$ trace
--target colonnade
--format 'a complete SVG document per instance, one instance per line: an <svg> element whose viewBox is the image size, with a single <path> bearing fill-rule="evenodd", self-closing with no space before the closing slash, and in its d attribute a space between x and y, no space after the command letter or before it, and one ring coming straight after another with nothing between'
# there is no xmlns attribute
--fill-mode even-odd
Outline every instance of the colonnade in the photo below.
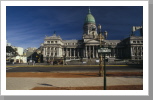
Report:
<svg viewBox="0 0 153 100"><path fill-rule="evenodd" d="M61 56L70 57L81 57L82 54L81 51L83 49L79 48L64 48L62 49L62 53L63 55Z"/></svg>
<svg viewBox="0 0 153 100"><path fill-rule="evenodd" d="M143 46L132 46L131 49L131 56L143 56Z"/></svg>
<svg viewBox="0 0 153 100"><path fill-rule="evenodd" d="M62 54L66 56L67 57L77 57L81 58L79 57L88 58L99 58L98 49L99 46L97 45L88 45L84 46L84 48L63 48L62 50ZM106 53L106 57L123 57L123 52L122 48L111 48L111 53L107 54Z"/></svg>
<svg viewBox="0 0 153 100"><path fill-rule="evenodd" d="M53 47L44 47L43 53L44 57L62 57L64 56L70 58L82 58L80 57L85 58L97 58L99 57L98 52L98 47L100 46L96 45L85 45L84 48L79 48L71 47L67 48ZM121 48L111 48L111 53L107 54L106 53L106 57L122 58L131 57L142 57L143 55L143 47L141 46L132 46L130 47L125 48L127 49Z"/></svg>
<svg viewBox="0 0 153 100"><path fill-rule="evenodd" d="M59 47L44 47L43 55L47 57L47 56L52 57L59 57L60 56L59 53Z"/></svg>

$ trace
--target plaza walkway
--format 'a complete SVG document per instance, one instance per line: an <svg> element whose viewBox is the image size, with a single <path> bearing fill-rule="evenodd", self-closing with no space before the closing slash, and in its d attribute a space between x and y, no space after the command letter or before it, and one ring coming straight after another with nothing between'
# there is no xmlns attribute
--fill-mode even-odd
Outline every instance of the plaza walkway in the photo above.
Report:
<svg viewBox="0 0 153 100"><path fill-rule="evenodd" d="M103 77L95 77L79 78L53 78L35 77L7 77L6 80L6 89L9 90L30 90L36 87L80 87L97 86L103 86ZM141 76L125 76L123 77L107 77L107 86L124 85L143 85L143 77Z"/></svg>

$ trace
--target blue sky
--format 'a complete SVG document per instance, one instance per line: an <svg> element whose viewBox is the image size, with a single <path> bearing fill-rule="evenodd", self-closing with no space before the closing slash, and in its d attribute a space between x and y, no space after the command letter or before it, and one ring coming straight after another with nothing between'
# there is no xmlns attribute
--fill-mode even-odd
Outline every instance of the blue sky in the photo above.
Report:
<svg viewBox="0 0 153 100"><path fill-rule="evenodd" d="M6 40L14 46L26 48L31 47L39 47L42 42L43 44L45 36L51 36L55 33L53 32L56 31L56 35L59 35L64 40L78 39L82 39L83 30L83 26L85 18L88 12L88 6L7 6L6 9ZM108 40L120 40L125 38L128 37L131 32L132 26L138 26L142 25L143 17L143 7L141 6L90 6L91 12L95 19L97 25L100 24L102 25L102 31L107 31L108 33ZM139 31L135 33L138 35Z"/></svg>

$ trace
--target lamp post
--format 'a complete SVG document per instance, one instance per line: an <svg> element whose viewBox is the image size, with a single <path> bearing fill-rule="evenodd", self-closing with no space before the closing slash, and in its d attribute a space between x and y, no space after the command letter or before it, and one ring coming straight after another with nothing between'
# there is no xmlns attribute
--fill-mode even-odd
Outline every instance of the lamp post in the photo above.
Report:
<svg viewBox="0 0 153 100"><path fill-rule="evenodd" d="M65 52L63 55L63 66L65 63Z"/></svg>
<svg viewBox="0 0 153 100"><path fill-rule="evenodd" d="M103 70L103 62L102 53L100 53L99 60L99 76L102 76ZM99 31L99 37L100 45L100 49L102 46L102 42L104 38L102 35L101 29L101 25L99 23L98 27Z"/></svg>
<svg viewBox="0 0 153 100"><path fill-rule="evenodd" d="M40 64L41 56L40 58L41 54L41 51L38 50L37 52L38 56L37 54L38 60L39 65Z"/></svg>
<svg viewBox="0 0 153 100"><path fill-rule="evenodd" d="M104 82L104 90L106 90L106 68L105 55L111 52L111 50L105 47L104 48L104 44L102 47L102 41L107 38L107 34L108 34L106 30L104 33L104 37L102 34L101 29L101 25L98 25L99 33L100 47L98 50L98 53L100 53L100 62L99 67L100 67L99 71L99 75L100 77L103 72ZM104 59L103 61L102 54L104 55ZM104 65L103 63L104 61Z"/></svg>

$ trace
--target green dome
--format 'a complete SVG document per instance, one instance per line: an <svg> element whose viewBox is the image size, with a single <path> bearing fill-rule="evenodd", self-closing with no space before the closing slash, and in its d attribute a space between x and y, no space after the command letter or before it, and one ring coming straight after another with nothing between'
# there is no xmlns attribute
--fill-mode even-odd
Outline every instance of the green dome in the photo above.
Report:
<svg viewBox="0 0 153 100"><path fill-rule="evenodd" d="M95 23L95 20L93 16L90 11L90 8L89 11L85 19L85 23L84 21L85 25L87 23Z"/></svg>

